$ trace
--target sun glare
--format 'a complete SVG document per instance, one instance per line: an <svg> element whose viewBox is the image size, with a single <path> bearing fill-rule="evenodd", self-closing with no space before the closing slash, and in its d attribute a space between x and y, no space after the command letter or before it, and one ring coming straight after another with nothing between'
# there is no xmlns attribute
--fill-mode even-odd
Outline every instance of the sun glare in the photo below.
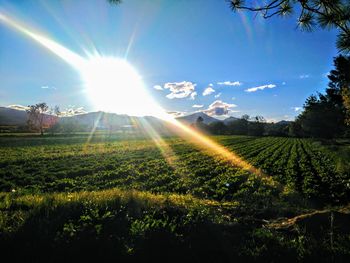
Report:
<svg viewBox="0 0 350 263"><path fill-rule="evenodd" d="M151 115L156 115L159 110L157 105L148 94L142 79L138 73L127 61L114 57L109 57L93 56L82 67L80 71L89 98L97 110L105 111L138 116Z"/></svg>
<svg viewBox="0 0 350 263"><path fill-rule="evenodd" d="M109 57L97 55L88 58L82 57L51 39L35 31L22 23L0 13L0 20L6 24L21 32L46 48L75 68L81 75L88 96L96 110L104 111L133 116L154 116L172 123L179 130L174 129L179 135L213 153L218 154L239 166L256 174L263 174L251 165L243 160L238 156L217 143L206 136L182 123L175 119L156 103L148 92L142 79L136 70L125 60L115 57ZM167 158L171 160L172 151L150 125L143 123L151 137Z"/></svg>

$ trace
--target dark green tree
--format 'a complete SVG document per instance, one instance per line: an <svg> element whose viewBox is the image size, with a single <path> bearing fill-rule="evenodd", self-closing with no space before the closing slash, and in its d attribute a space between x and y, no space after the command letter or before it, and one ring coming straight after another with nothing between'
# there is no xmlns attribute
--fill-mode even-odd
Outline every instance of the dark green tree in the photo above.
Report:
<svg viewBox="0 0 350 263"><path fill-rule="evenodd" d="M261 136L264 134L266 121L265 121L264 117L260 116L256 116L252 118L251 117L251 121L248 124L248 134L254 136Z"/></svg>
<svg viewBox="0 0 350 263"><path fill-rule="evenodd" d="M332 97L328 95L318 94L317 96L315 95L310 96L306 101L304 105L304 111L298 116L297 120L300 124L302 129L306 135L311 137L326 138L331 138L340 136L343 134L345 127L344 120L345 116L344 111L341 107L338 107Z"/></svg>
<svg viewBox="0 0 350 263"><path fill-rule="evenodd" d="M336 44L338 49L342 52L346 53L350 52L350 0L278 0L256 1L234 0L228 0L233 11L246 10L261 14L263 18L270 18L276 16L284 17L290 15L294 12L298 12L297 26L303 30L311 31L317 27L320 27L324 29L329 29L336 28L339 32Z"/></svg>
<svg viewBox="0 0 350 263"><path fill-rule="evenodd" d="M289 128L288 135L294 137L305 137L305 134L301 126L301 121L298 119L297 119L289 125Z"/></svg>
<svg viewBox="0 0 350 263"><path fill-rule="evenodd" d="M266 123L265 126L265 134L269 136L288 136L289 129L290 123L286 122L280 122L278 123Z"/></svg>
<svg viewBox="0 0 350 263"><path fill-rule="evenodd" d="M325 94L318 93L309 97L304 104L304 111L297 117L294 127L294 133L300 136L301 134L305 136L328 138L343 136L349 128L350 120L350 100L349 96L350 82L350 58L340 55L334 59L334 65L335 69L331 70L328 76L330 81L325 93ZM302 130L302 132L298 131L299 126Z"/></svg>
<svg viewBox="0 0 350 263"><path fill-rule="evenodd" d="M249 116L247 115L243 115L240 119L230 122L227 125L227 129L229 134L240 135L247 135L248 133L248 124Z"/></svg>
<svg viewBox="0 0 350 263"><path fill-rule="evenodd" d="M340 55L334 59L334 63L335 69L330 71L328 77L330 81L329 86L327 90L327 95L331 97L333 101L335 101L337 107L344 107L346 114L345 123L350 126L350 56L344 56Z"/></svg>
<svg viewBox="0 0 350 263"><path fill-rule="evenodd" d="M209 124L209 131L213 134L219 135L223 135L227 133L227 128L225 124L221 121L216 121Z"/></svg>

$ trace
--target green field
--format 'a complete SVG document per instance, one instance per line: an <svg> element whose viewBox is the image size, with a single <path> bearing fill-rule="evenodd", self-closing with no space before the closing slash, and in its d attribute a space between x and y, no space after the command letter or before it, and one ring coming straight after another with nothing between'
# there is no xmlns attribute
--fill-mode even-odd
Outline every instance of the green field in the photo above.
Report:
<svg viewBox="0 0 350 263"><path fill-rule="evenodd" d="M350 190L350 172L344 168L348 162L344 156L345 147L340 155L335 149L309 139L237 136L220 136L211 138L261 171L255 174L226 159L179 138L165 138L166 149L158 147L152 140L136 136L132 139L126 139L119 135L108 136L101 133L89 139L87 134L78 134L67 136L0 136L0 188L1 192L0 215L1 247L10 254L21 250L23 258L29 257L34 261L46 261L48 253L57 261L63 261L60 251L72 258L79 257L77 250L95 251L83 257L131 260L142 259L182 260L188 258L195 262L209 259L237 261L257 260L274 261L335 260L344 261L350 257L350 230L342 222L350 219L347 206ZM329 216L333 219L330 225Z"/></svg>

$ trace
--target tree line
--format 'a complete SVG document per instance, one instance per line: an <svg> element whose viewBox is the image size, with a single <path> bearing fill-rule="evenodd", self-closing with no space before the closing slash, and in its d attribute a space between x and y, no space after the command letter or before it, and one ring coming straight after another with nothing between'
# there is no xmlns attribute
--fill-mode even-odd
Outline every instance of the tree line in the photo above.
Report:
<svg viewBox="0 0 350 263"><path fill-rule="evenodd" d="M41 133L39 134L44 136L44 132L52 134L59 133L69 133L85 131L90 131L89 127L78 123L72 119L68 119L68 118L64 121L60 121L60 117L64 116L57 105L53 108L50 108L45 102L41 102L33 105L28 105L26 112L27 114L27 123L26 127L22 127L20 131L35 132Z"/></svg>
<svg viewBox="0 0 350 263"><path fill-rule="evenodd" d="M240 119L225 123L221 121L205 124L200 116L192 126L195 128L210 134L219 135L227 135L278 136L309 137L318 138L329 138L350 137L350 56L340 55L334 58L334 69L330 71L328 75L329 83L324 93L313 94L307 98L303 106L303 110L296 119L292 122L267 123L262 116L251 117L247 115L243 115ZM91 128L68 119L63 122L58 120L61 115L58 105L51 110L46 103L39 103L37 104L28 106L27 114L28 118L27 125L29 130L39 132L42 136L45 130L51 133L68 133L80 131L86 131ZM102 125L108 127L114 123L107 114L100 119Z"/></svg>
<svg viewBox="0 0 350 263"><path fill-rule="evenodd" d="M218 135L246 135L261 136L265 135L270 136L284 136L301 137L324 138L329 139L343 137L350 138L350 56L338 55L334 60L334 68L328 75L329 83L324 94L320 93L314 94L308 97L303 106L303 110L296 119L292 122L267 123L262 116L258 116L251 118L247 115L243 115L240 119L230 122L226 124L220 121L206 125L200 116L192 126L207 133Z"/></svg>

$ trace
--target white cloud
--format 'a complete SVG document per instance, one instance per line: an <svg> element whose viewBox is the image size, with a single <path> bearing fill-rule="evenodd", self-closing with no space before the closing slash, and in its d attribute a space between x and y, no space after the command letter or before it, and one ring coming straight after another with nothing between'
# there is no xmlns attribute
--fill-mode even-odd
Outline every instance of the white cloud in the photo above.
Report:
<svg viewBox="0 0 350 263"><path fill-rule="evenodd" d="M154 85L153 88L157 90L163 90L163 88L159 85Z"/></svg>
<svg viewBox="0 0 350 263"><path fill-rule="evenodd" d="M25 110L29 109L29 107L21 105L13 104L15 105L8 105L7 108L11 108L12 109L25 111Z"/></svg>
<svg viewBox="0 0 350 263"><path fill-rule="evenodd" d="M308 74L303 74L298 77L301 79L305 79L310 77L310 75Z"/></svg>
<svg viewBox="0 0 350 263"><path fill-rule="evenodd" d="M69 106L69 107L65 109L66 110L60 112L60 116L72 116L76 115L83 114L87 113L87 111L85 111L83 107L81 107Z"/></svg>
<svg viewBox="0 0 350 263"><path fill-rule="evenodd" d="M232 110L230 109L238 106L234 104L229 104L224 102L220 100L216 100L207 108L209 109L202 111L205 113L209 115L210 116L219 116L226 115Z"/></svg>
<svg viewBox="0 0 350 263"><path fill-rule="evenodd" d="M232 81L226 81L222 82L217 82L218 85L233 86L240 86L244 83L242 83L238 81L230 82Z"/></svg>
<svg viewBox="0 0 350 263"><path fill-rule="evenodd" d="M248 92L255 92L259 90L263 90L267 88L270 89L274 88L277 86L274 84L269 84L267 85L259 86L246 89L245 91Z"/></svg>
<svg viewBox="0 0 350 263"><path fill-rule="evenodd" d="M41 86L41 89L49 89L56 90L56 87L52 86L50 86L44 85L46 86Z"/></svg>
<svg viewBox="0 0 350 263"><path fill-rule="evenodd" d="M210 86L208 87L203 91L202 95L205 96L210 95L210 94L215 92L215 90L211 87Z"/></svg>
<svg viewBox="0 0 350 263"><path fill-rule="evenodd" d="M205 105L201 105L195 104L191 107L196 108L201 108Z"/></svg>
<svg viewBox="0 0 350 263"><path fill-rule="evenodd" d="M220 97L222 93L219 93L213 97L218 98Z"/></svg>
<svg viewBox="0 0 350 263"><path fill-rule="evenodd" d="M302 108L303 107L294 107L290 108L292 109L296 112L300 111Z"/></svg>
<svg viewBox="0 0 350 263"><path fill-rule="evenodd" d="M190 99L193 100L194 100L197 95L197 92L192 92L190 95Z"/></svg>
<svg viewBox="0 0 350 263"><path fill-rule="evenodd" d="M164 89L169 89L171 93L165 96L169 99L179 98L185 98L189 96L194 92L196 84L195 84L191 82L183 81L184 82L165 83L164 85Z"/></svg>
<svg viewBox="0 0 350 263"><path fill-rule="evenodd" d="M186 113L187 112L175 111L168 111L167 114L173 115L175 117L181 117L185 115Z"/></svg>
<svg viewBox="0 0 350 263"><path fill-rule="evenodd" d="M286 85L286 82L282 82L282 85Z"/></svg>

